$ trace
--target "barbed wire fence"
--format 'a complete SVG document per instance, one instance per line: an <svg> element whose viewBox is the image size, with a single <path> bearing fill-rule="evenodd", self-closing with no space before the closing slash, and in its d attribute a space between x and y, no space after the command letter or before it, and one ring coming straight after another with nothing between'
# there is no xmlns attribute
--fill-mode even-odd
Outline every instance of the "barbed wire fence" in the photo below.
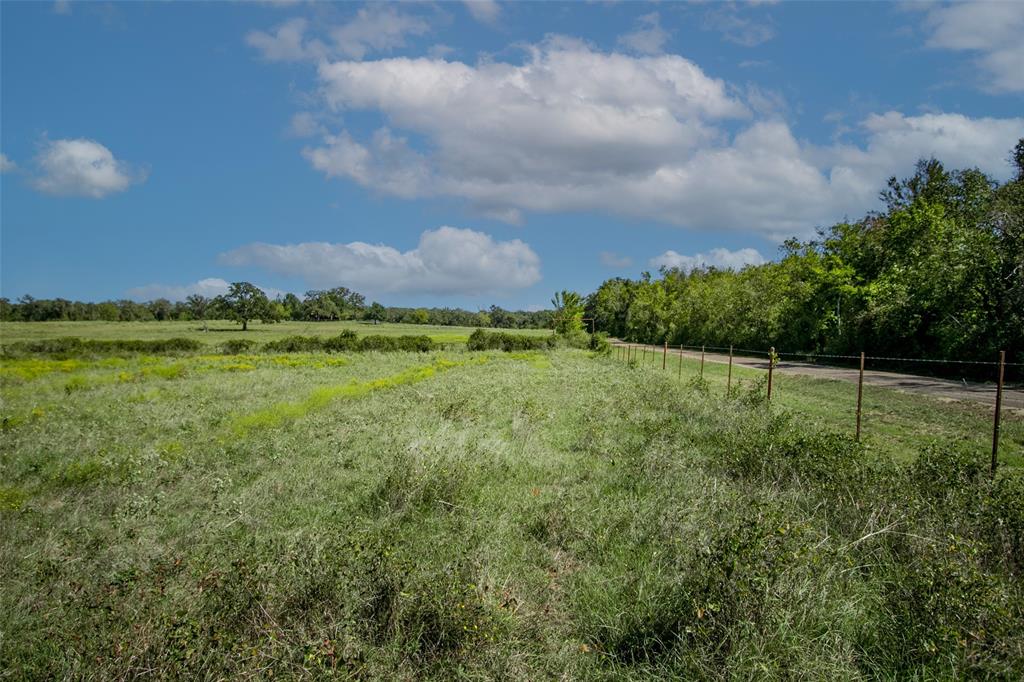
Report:
<svg viewBox="0 0 1024 682"><path fill-rule="evenodd" d="M1024 362L1006 362L1006 351L1000 351L998 359L992 361L914 358L869 355L865 352L855 355L812 353L778 352L774 347L764 350L720 346L669 345L666 341L663 345L615 342L616 359L634 363L640 366L657 365L657 355L661 355L661 369L667 371L669 350L678 355L678 376L682 378L684 352L689 351L695 354L699 351L699 377L703 380L706 357L709 351L715 354L728 352L728 366L726 378L726 394L731 396L734 358L738 356L764 356L767 361L767 375L766 398L769 404L772 398L774 372L780 361L785 357L814 366L843 367L842 361L850 361L857 370L857 397L855 415L855 439L861 441L862 429L864 374L868 362L887 364L952 365L991 367L995 375L995 398L992 421L992 442L990 472L994 476L997 469L1003 396L1006 368L1024 368ZM892 371L873 367L872 371Z"/></svg>

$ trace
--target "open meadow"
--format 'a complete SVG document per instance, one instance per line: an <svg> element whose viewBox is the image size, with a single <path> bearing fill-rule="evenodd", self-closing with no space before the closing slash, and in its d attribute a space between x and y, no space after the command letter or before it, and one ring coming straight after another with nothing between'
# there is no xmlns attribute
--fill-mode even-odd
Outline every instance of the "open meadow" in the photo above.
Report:
<svg viewBox="0 0 1024 682"><path fill-rule="evenodd" d="M688 362L678 371L632 365L590 351L468 352L462 347L429 352L87 354L80 357L16 356L3 358L0 473L0 675L13 679L297 677L531 679L752 678L1019 678L1024 672L1024 476L1024 419L1006 416L1001 474L988 478L987 411L874 388L866 397L865 443L851 440L850 384L799 377L781 378L770 406L764 402L763 373L737 368L731 397L724 396L724 367L708 365L703 382ZM123 337L146 325L124 325Z"/></svg>
<svg viewBox="0 0 1024 682"><path fill-rule="evenodd" d="M234 339L246 339L260 343L297 335L331 337L349 329L360 335L426 335L439 343L465 343L474 329L469 327L383 323L376 324L365 321L285 321L271 324L251 323L248 330L243 332L240 325L228 320L211 320L204 323L200 321L90 322L72 321L23 322L0 325L0 343L7 344L18 342L50 340L66 337L79 337L103 340L130 339L154 340L176 338L189 338L212 346ZM510 333L530 335L550 335L552 330L536 329L513 329Z"/></svg>

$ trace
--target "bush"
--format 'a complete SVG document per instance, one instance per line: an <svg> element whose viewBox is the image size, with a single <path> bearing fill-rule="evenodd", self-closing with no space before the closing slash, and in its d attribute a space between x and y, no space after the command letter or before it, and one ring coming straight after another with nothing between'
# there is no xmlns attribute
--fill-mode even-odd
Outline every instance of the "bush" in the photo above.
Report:
<svg viewBox="0 0 1024 682"><path fill-rule="evenodd" d="M539 337L501 332L489 332L482 329L477 329L471 335L467 343L467 347L470 351L493 350L500 350L506 352L511 352L533 350L548 350L556 347L556 338L552 336Z"/></svg>
<svg viewBox="0 0 1024 682"><path fill-rule="evenodd" d="M319 351L324 349L324 340L319 337L309 337L297 335L287 337L264 344L263 349L266 352L288 353L289 352L310 352Z"/></svg>
<svg viewBox="0 0 1024 682"><path fill-rule="evenodd" d="M221 353L229 355L243 354L251 350L255 345L254 341L247 339L232 339L222 343L220 346Z"/></svg>
<svg viewBox="0 0 1024 682"><path fill-rule="evenodd" d="M325 351L332 352L343 352L356 350L358 338L355 332L351 330L345 330L336 336L326 339L322 342L322 346Z"/></svg>
<svg viewBox="0 0 1024 682"><path fill-rule="evenodd" d="M70 357L90 354L101 355L130 354L138 353L151 354L183 352L197 352L205 346L201 342L186 338L179 338L148 340L106 340L84 339L77 337L63 337L56 339L28 342L18 342L4 347L4 355L40 354L61 357Z"/></svg>
<svg viewBox="0 0 1024 682"><path fill-rule="evenodd" d="M589 341L589 346L590 350L602 355L610 354L611 350L611 346L608 340L608 334L604 332L598 332L591 335Z"/></svg>

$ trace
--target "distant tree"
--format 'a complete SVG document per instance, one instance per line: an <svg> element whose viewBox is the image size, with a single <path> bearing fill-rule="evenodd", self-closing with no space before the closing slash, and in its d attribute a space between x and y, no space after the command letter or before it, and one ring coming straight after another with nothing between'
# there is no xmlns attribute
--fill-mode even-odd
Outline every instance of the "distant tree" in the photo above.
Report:
<svg viewBox="0 0 1024 682"><path fill-rule="evenodd" d="M412 312L411 318L413 323L423 325L427 324L429 321L429 315L428 311L424 308L419 308Z"/></svg>
<svg viewBox="0 0 1024 682"><path fill-rule="evenodd" d="M584 308L582 300L578 293L571 291L564 290L556 293L551 302L555 309L555 331L560 334L571 334L576 332L583 331L583 319Z"/></svg>
<svg viewBox="0 0 1024 682"><path fill-rule="evenodd" d="M171 319L173 311L173 305L167 298L161 298L150 302L148 306L153 317L159 321L165 321Z"/></svg>
<svg viewBox="0 0 1024 682"><path fill-rule="evenodd" d="M281 302L287 311L287 315L289 319L296 320L302 319L303 315L303 305L301 300L293 293L289 293L284 296Z"/></svg>
<svg viewBox="0 0 1024 682"><path fill-rule="evenodd" d="M319 321L324 320L332 320L339 319L341 314L336 301L329 291L317 290L311 290L306 292L303 306L306 318Z"/></svg>
<svg viewBox="0 0 1024 682"><path fill-rule="evenodd" d="M386 311L385 307L378 302L373 302L366 311L365 318L374 322L374 324L378 324L385 319Z"/></svg>
<svg viewBox="0 0 1024 682"><path fill-rule="evenodd" d="M217 298L217 307L224 313L227 318L242 323L242 331L247 331L248 321L258 319L264 322L276 322L275 314L270 301L264 292L254 285L248 282L236 282L230 284L228 293Z"/></svg>
<svg viewBox="0 0 1024 682"><path fill-rule="evenodd" d="M198 294L194 294L187 297L186 301L186 305L192 319L203 321L204 332L208 330L207 323L207 317L211 310L213 303L211 299Z"/></svg>

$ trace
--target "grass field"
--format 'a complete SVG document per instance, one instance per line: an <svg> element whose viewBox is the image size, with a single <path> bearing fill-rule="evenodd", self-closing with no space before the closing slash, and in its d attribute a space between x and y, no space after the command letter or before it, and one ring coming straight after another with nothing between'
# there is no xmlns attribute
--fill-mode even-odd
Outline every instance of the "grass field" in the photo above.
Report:
<svg viewBox="0 0 1024 682"><path fill-rule="evenodd" d="M214 345L230 339L250 339L261 343L295 335L329 337L350 329L361 335L374 334L390 336L407 335L427 335L439 343L465 343L474 328L449 326L397 324L384 323L376 324L359 321L320 322L300 322L290 321L272 324L251 322L247 331L242 333L241 325L225 320L208 321L205 332L203 323L194 321L100 322L0 322L0 343L6 344L22 341L34 341L67 337L80 337L94 339L149 339L190 338ZM550 335L552 330L534 329L506 330L507 332L531 335Z"/></svg>
<svg viewBox="0 0 1024 682"><path fill-rule="evenodd" d="M5 419L0 459L0 675L11 679L313 677L476 679L808 678L817 679L1020 677L1024 672L1024 546L1024 476L987 477L986 427L974 408L874 389L867 396L865 448L834 432L851 432L850 385L791 376L780 379L772 407L764 404L757 371L739 369L732 398L724 398L724 368L706 366L704 383L687 363L681 381L675 371L634 367L580 350L543 353L379 353L144 356L6 360L0 381ZM1008 418L1004 444L1017 467L1024 438L1020 418Z"/></svg>

